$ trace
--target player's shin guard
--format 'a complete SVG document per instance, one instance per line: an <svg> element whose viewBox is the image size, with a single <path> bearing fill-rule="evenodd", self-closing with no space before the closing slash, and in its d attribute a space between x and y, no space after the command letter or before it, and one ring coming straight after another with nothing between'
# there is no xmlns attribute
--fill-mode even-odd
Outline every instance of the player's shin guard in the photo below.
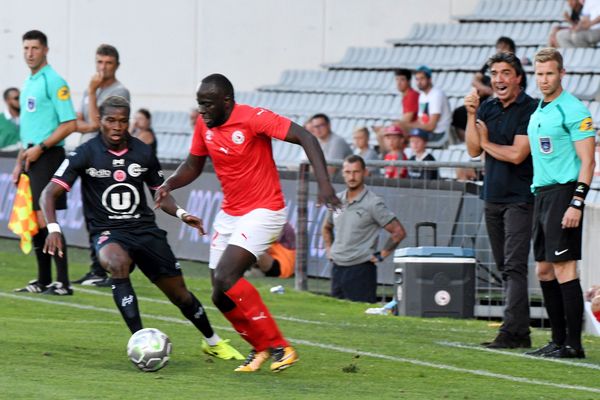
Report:
<svg viewBox="0 0 600 400"><path fill-rule="evenodd" d="M269 348L289 346L287 342L284 338L266 306L263 302L257 290L244 278L240 278L225 294L236 304L236 308L225 315L232 323L238 332L240 331L234 322L229 318L234 316L239 325L246 328L248 337L243 337L252 344L254 349L258 351L266 350Z"/></svg>
<svg viewBox="0 0 600 400"><path fill-rule="evenodd" d="M180 306L180 309L182 313L187 319L191 321L194 326L203 334L205 338L209 338L213 336L214 332L207 317L205 310L199 300L190 292L190 295L192 300L189 304Z"/></svg>
<svg viewBox="0 0 600 400"><path fill-rule="evenodd" d="M561 288L558 280L555 279L550 281L540 281L545 307L547 312L551 327L552 335L552 341L558 345L564 345L566 337L566 330L565 315Z"/></svg>
<svg viewBox="0 0 600 400"><path fill-rule="evenodd" d="M41 228L36 235L33 236L32 240L34 248L38 266L38 277L37 279L39 283L45 286L51 283L52 281L51 265L52 257L51 255L43 252L43 248L48 234L47 228Z"/></svg>
<svg viewBox="0 0 600 400"><path fill-rule="evenodd" d="M113 298L117 306L131 333L134 333L142 329L142 324L138 306L137 299L129 278L121 279L112 279L112 286Z"/></svg>
<svg viewBox="0 0 600 400"><path fill-rule="evenodd" d="M575 349L582 349L581 336L583 320L583 313L584 307L583 294L579 279L573 280L560 284L566 319L567 329L567 337L565 343Z"/></svg>

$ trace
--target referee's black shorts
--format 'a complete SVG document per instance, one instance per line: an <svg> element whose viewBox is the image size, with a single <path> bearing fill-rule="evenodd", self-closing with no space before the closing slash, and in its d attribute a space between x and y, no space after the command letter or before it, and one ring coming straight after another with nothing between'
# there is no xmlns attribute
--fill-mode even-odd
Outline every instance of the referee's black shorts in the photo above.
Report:
<svg viewBox="0 0 600 400"><path fill-rule="evenodd" d="M167 241L167 232L150 223L147 227L135 229L113 229L93 235L93 245L95 246L97 254L100 254L101 249L109 243L117 243L126 251L133 262L132 269L136 264L147 278L154 282L164 276L182 276L180 266Z"/></svg>
<svg viewBox="0 0 600 400"><path fill-rule="evenodd" d="M30 164L27 174L30 180L30 185L32 194L33 206L33 210L40 210L39 201L42 192L53 176L65 158L65 152L63 146L55 146L47 149L34 163ZM56 210L63 210L67 208L67 200L66 193L63 193L56 201Z"/></svg>
<svg viewBox="0 0 600 400"><path fill-rule="evenodd" d="M537 188L534 205L533 226L532 235L533 239L534 255L536 261L561 262L581 259L583 214L578 228L562 228L562 221L564 214L568 208L576 186L576 181L564 184L556 184Z"/></svg>

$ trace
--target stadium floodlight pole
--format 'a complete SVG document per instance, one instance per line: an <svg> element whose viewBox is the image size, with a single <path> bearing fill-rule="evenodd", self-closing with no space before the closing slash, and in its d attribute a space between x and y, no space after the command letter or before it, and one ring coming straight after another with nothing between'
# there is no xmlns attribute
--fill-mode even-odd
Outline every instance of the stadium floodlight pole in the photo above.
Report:
<svg viewBox="0 0 600 400"><path fill-rule="evenodd" d="M297 202L297 223L296 246L296 260L295 283L295 290L308 291L307 276L308 246L308 235L307 231L308 221L308 207L309 185L309 177L310 163L302 162L298 171Z"/></svg>

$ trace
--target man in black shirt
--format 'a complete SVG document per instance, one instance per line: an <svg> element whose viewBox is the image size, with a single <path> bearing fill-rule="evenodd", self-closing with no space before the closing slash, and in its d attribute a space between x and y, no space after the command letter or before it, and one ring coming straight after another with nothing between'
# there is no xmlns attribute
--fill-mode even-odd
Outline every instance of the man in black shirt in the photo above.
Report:
<svg viewBox="0 0 600 400"><path fill-rule="evenodd" d="M468 116L466 135L467 150L473 158L485 151L485 174L482 198L485 202L486 225L494 259L503 276L506 299L503 322L498 335L492 342L482 343L490 348L531 348L527 275L533 210L533 196L530 189L533 173L527 129L530 116L535 110L537 103L523 91L524 71L518 58L513 53L498 53L489 59L492 87L496 96L487 100L480 105L479 97L474 90L464 98Z"/></svg>
<svg viewBox="0 0 600 400"><path fill-rule="evenodd" d="M111 272L113 297L130 331L134 333L143 328L135 294L129 278L130 268L135 264L204 335L202 350L208 354L225 359L244 359L244 357L213 331L202 305L196 297L186 288L179 265L166 239L166 232L157 227L153 210L149 207L145 195L144 184L148 186L152 194L164 181L160 164L150 147L128 133L130 106L127 100L119 96L111 96L100 105L100 122L101 134L80 146L61 164L42 194L41 206L48 224L49 233L43 251L53 255L63 256L63 246L60 226L56 222L56 199L71 188L77 177L81 177L85 217L102 267ZM203 234L202 220L178 207L170 194L161 202L161 208L170 215L177 216L185 223L197 229Z"/></svg>

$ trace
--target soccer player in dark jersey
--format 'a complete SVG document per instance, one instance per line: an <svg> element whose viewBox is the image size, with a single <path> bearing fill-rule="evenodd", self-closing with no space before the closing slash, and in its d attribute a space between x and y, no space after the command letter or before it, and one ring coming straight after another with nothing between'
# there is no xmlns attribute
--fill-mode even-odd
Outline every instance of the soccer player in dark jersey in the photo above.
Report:
<svg viewBox="0 0 600 400"><path fill-rule="evenodd" d="M197 93L200 117L197 121L190 152L187 158L156 192L155 199L161 205L171 191L189 184L201 174L207 157L211 159L224 194L222 209L216 217L213 227L209 264L213 274L213 302L252 348L245 362L235 370L249 373L258 370L265 361L272 357L271 370L275 372L287 368L298 360L296 350L288 344L256 289L242 276L271 245L279 236L287 217L277 169L273 159L271 142L273 138L301 145L312 165L319 187L319 203L336 209L341 205L329 180L325 160L317 139L302 127L268 110L235 103L233 85L224 75L214 74L203 79Z"/></svg>
<svg viewBox="0 0 600 400"><path fill-rule="evenodd" d="M77 178L81 177L85 217L102 267L111 273L113 298L132 334L143 328L136 296L129 277L130 270L134 264L169 298L206 338L201 347L206 354L225 359L243 359L242 355L214 332L201 303L186 287L179 265L166 239L166 232L157 227L153 210L148 206L143 185L148 185L151 193L163 183L163 174L159 163L151 148L128 133L130 110L129 102L121 96L111 96L104 101L99 109L101 134L80 146L65 159L42 194L41 206L48 224L49 234L44 247L45 253L62 255L64 250L60 227L56 221L56 199L71 188ZM178 207L171 196L165 196L162 202L162 209L203 233L202 221Z"/></svg>

